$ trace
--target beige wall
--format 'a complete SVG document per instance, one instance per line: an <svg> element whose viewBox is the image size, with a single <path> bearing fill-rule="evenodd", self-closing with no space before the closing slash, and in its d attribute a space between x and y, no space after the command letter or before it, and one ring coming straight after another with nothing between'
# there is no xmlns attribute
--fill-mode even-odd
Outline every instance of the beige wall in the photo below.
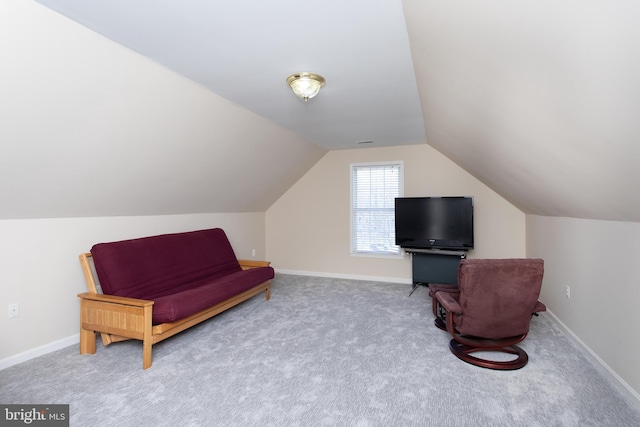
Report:
<svg viewBox="0 0 640 427"><path fill-rule="evenodd" d="M267 256L277 270L333 275L382 278L396 281L409 282L411 278L411 264L409 254L402 259L355 256L350 255L350 164L361 162L404 161L404 196L444 196L451 195L474 196L475 212L475 250L470 253L469 257L517 257L525 255L525 217L523 213L427 144L398 147L354 149L330 152L320 161L266 212Z"/></svg>
<svg viewBox="0 0 640 427"><path fill-rule="evenodd" d="M640 223L549 217L527 215L527 255L533 257L539 257L545 259L545 274L541 296L548 309L602 362L633 389L636 398L640 399L640 370L637 362L640 351L640 343L637 338L640 326ZM570 300L566 296L566 286L571 289Z"/></svg>
<svg viewBox="0 0 640 427"><path fill-rule="evenodd" d="M62 346L71 344L77 340L79 312L78 294L87 290L78 259L79 254L87 251L96 243L157 234L220 227L225 230L238 257L252 259L252 250L256 249L256 259L265 259L264 213L248 213L243 214L208 214L163 216L9 220L0 221L0 259L2 263L0 270L0 333L2 340L0 347L0 369L35 355L42 346L44 352L50 351L53 344L60 341ZM7 308L10 303L20 303L20 314L18 318L8 319ZM29 356L22 357L25 352L30 352Z"/></svg>

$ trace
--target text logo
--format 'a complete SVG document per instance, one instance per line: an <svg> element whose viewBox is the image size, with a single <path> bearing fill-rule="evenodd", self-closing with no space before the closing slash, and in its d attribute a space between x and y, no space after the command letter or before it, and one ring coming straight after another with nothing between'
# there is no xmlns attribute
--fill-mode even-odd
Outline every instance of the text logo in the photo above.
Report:
<svg viewBox="0 0 640 427"><path fill-rule="evenodd" d="M0 426L18 426L22 425L39 426L69 426L69 404L36 405L28 404L10 404L6 405L0 404Z"/></svg>

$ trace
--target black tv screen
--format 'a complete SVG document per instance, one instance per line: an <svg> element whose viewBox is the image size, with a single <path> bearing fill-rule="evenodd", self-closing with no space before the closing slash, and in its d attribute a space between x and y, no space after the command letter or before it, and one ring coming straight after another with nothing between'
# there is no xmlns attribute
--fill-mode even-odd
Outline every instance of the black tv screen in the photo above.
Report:
<svg viewBox="0 0 640 427"><path fill-rule="evenodd" d="M407 197L395 199L395 233L396 245L404 248L425 249L436 249L469 250L474 248L473 217L473 197Z"/></svg>

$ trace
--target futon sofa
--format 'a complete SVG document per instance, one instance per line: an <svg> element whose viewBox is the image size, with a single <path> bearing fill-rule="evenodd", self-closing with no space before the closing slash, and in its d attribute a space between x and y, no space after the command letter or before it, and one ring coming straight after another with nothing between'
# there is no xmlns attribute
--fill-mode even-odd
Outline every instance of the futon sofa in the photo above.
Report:
<svg viewBox="0 0 640 427"><path fill-rule="evenodd" d="M131 339L141 340L143 344L143 368L148 369L152 363L152 345L226 310L264 291L268 300L270 296L270 284L275 272L267 261L238 261L223 229L211 229L146 237L94 245L89 253L80 254L80 260L89 291L78 295L80 299L80 354L96 353L96 333L101 333L104 346L114 342Z"/></svg>

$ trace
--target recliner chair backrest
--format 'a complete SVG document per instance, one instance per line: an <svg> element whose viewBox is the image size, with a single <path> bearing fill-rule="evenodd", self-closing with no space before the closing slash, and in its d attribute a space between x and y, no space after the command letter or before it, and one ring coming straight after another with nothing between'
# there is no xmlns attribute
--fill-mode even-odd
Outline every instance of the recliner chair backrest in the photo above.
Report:
<svg viewBox="0 0 640 427"><path fill-rule="evenodd" d="M530 321L540 293L544 269L544 263L542 259L523 258L519 259L465 259L460 262L458 277L460 296L459 302L463 312L456 320L457 329L463 334L495 339L510 337L528 333Z"/></svg>

